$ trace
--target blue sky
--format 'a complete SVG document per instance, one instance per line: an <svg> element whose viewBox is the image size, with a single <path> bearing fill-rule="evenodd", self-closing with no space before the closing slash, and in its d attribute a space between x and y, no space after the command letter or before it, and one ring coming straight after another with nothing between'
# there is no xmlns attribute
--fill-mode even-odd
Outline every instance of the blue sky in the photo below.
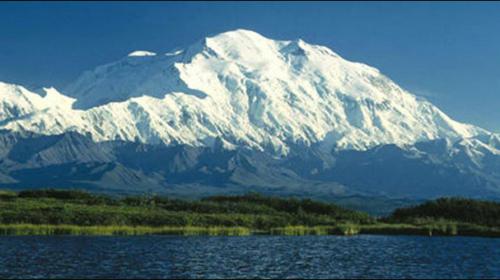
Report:
<svg viewBox="0 0 500 280"><path fill-rule="evenodd" d="M307 42L328 46L346 59L362 62L378 68L402 87L427 98L457 120L476 124L500 133L500 3L446 2L435 3L425 2L368 2L364 3L330 2L291 2L287 3L239 2L206 3L202 2L158 2L88 3L62 2L52 3L0 2L0 80L31 86L55 86L61 88L85 70L116 60L137 49L161 52L188 45L203 37L238 28L251 29L273 39L294 39L301 38Z"/></svg>

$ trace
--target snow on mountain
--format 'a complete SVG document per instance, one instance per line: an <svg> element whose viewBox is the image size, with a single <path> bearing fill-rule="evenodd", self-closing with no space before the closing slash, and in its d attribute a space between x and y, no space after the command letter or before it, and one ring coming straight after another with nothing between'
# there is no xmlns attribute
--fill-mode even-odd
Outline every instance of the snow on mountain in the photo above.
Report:
<svg viewBox="0 0 500 280"><path fill-rule="evenodd" d="M146 51L135 51L128 54L129 57L140 56L155 56L156 54L157 53Z"/></svg>
<svg viewBox="0 0 500 280"><path fill-rule="evenodd" d="M101 66L86 72L76 81L64 90L64 95L52 88L44 89L44 96L29 91L22 87L0 83L0 128L18 131L29 131L42 134L55 134L73 130L90 136L97 142L117 139L147 143L179 143L197 146L209 146L220 140L227 148L246 146L279 154L287 154L293 145L318 145L327 151L333 148L363 150L382 144L403 145L443 138L456 140L474 138L466 145L479 146L495 153L499 152L499 137L475 126L454 121L436 107L404 90L373 67L345 60L326 47L308 44L301 40L285 41L271 40L251 31L235 30L204 39L184 49L162 55L144 51L135 51L119 61Z"/></svg>

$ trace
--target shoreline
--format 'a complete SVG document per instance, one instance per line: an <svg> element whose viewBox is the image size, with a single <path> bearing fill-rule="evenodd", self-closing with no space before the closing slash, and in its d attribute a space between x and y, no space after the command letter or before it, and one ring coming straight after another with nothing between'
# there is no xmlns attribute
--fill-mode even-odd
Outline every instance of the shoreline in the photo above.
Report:
<svg viewBox="0 0 500 280"><path fill-rule="evenodd" d="M443 198L407 208L398 208L389 217L377 218L362 212L343 208L334 204L306 199L268 197L255 193L237 196L217 196L194 200L183 200L157 196L133 196L118 198L93 194L76 190L64 190L47 189L43 190L28 190L17 192L0 192L0 235L168 235L191 236L195 235L216 236L282 235L331 235L348 236L360 234L385 235L453 236L500 237L500 225L497 220L500 213L500 204L495 202L470 200L457 198Z"/></svg>
<svg viewBox="0 0 500 280"><path fill-rule="evenodd" d="M162 226L158 227L140 226L119 226L115 225L103 226L54 225L18 224L4 224L0 226L0 236L44 236L61 235L84 236L135 236L158 235L187 236L249 236L262 235L291 236L318 235L352 236L361 234L370 235L397 235L420 236L446 236L450 237L457 236L500 238L500 230L495 228L487 228L479 226L467 224L416 225L404 224L383 224L361 225L315 226L293 226L273 228L266 230L256 229L252 229L244 227L208 227L190 226L178 227Z"/></svg>

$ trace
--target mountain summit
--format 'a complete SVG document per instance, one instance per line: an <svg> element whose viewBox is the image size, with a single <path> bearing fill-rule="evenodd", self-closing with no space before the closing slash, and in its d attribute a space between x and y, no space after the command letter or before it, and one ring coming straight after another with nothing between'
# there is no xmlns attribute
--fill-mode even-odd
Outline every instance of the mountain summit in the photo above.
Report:
<svg viewBox="0 0 500 280"><path fill-rule="evenodd" d="M333 154L345 151L373 152L384 145L394 145L409 157L419 158L442 146L425 146L425 143L446 143L437 160L436 156L428 158L435 164L440 160L456 163L459 157L461 171L470 163L475 169L491 168L495 169L500 152L499 136L475 126L454 121L435 106L401 88L373 67L343 59L327 47L309 44L301 40L283 41L273 40L249 30L234 30L203 39L188 47L164 54L136 50L118 61L100 66L84 73L61 93L52 88L45 88L43 94L31 92L21 86L0 83L0 128L13 132L48 136L75 132L90 138L95 144L117 141L147 145L184 146L203 149L219 147L226 151L253 150L277 157L303 156L308 148L322 163L319 170L333 168L338 160ZM496 181L500 176L498 169L488 172L490 188L497 189ZM318 170L308 170L308 174L321 174ZM108 161L117 161L114 154ZM293 170L297 176L303 171Z"/></svg>
<svg viewBox="0 0 500 280"><path fill-rule="evenodd" d="M29 118L10 116L10 120L2 125L6 128L16 127L43 134L60 133L73 130L83 133L90 133L96 141L119 139L147 143L178 143L200 146L211 145L215 138L221 138L228 146L241 145L286 154L291 144L311 145L319 143L329 149L333 148L362 150L382 144L394 143L400 145L442 138L467 138L487 133L481 129L454 121L433 105L405 91L374 68L345 60L326 47L307 44L303 40L275 41L248 30L236 30L209 37L177 52L159 55L146 51L137 51L120 60L84 73L79 79L64 90L64 94L76 98L73 104L62 94L60 100L43 105L35 104L28 110ZM27 100L35 99L26 95Z"/></svg>

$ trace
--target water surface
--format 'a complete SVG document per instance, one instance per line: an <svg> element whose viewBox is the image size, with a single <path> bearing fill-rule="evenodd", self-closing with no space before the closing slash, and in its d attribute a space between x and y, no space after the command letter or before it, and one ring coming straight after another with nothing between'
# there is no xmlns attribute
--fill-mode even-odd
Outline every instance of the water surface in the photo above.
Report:
<svg viewBox="0 0 500 280"><path fill-rule="evenodd" d="M132 237L34 236L0 237L0 278L167 278L359 278L500 278L500 239L486 238L455 237L388 236L360 235L351 237L339 236L261 236L239 237L199 237L153 236Z"/></svg>

